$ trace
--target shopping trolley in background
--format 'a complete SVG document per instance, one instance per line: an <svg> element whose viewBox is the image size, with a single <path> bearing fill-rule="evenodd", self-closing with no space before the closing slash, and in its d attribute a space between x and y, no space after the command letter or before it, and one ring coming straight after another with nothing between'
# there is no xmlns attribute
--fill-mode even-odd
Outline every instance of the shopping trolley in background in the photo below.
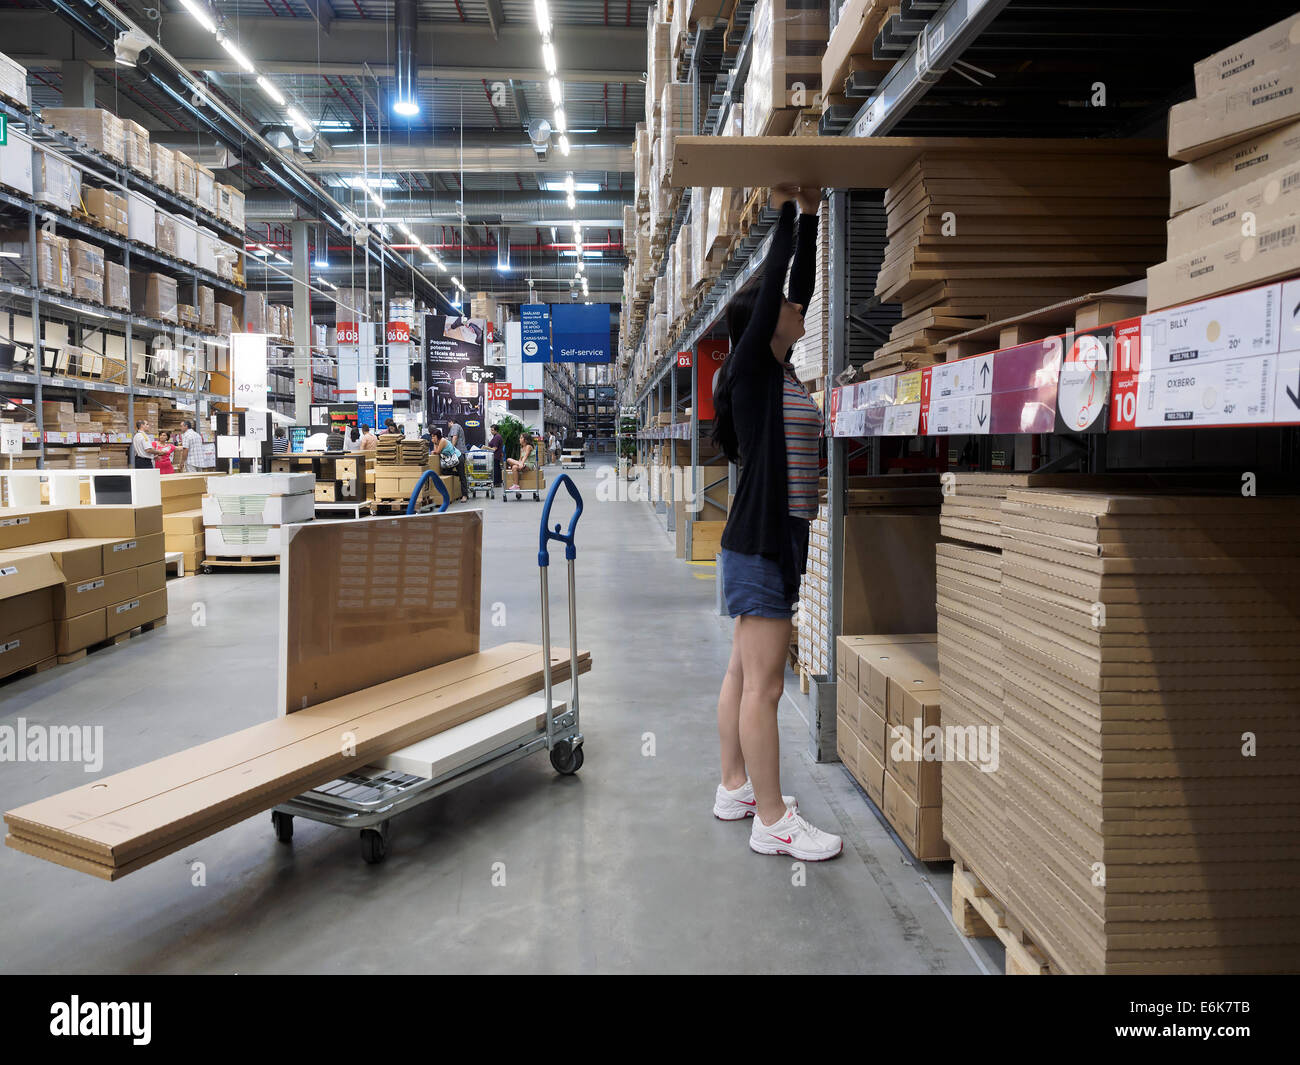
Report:
<svg viewBox="0 0 1300 1065"><path fill-rule="evenodd" d="M543 691L487 713L396 752L391 758L428 766L428 775L378 766L365 766L275 807L271 817L276 838L283 843L292 842L294 817L360 830L363 860L373 865L387 856L391 818L506 764L546 749L555 772L571 776L583 766L583 736L580 730L575 566L576 556L575 530L584 508L577 486L562 473L551 487L541 515L538 558L541 602ZM553 703L548 572L550 540L564 543L567 566L570 699ZM557 521L553 531L547 529L552 503L562 483L576 505L565 533Z"/></svg>
<svg viewBox="0 0 1300 1065"><path fill-rule="evenodd" d="M479 491L483 491L490 499L495 497L494 484L494 452L490 449L474 447L467 450L466 455L467 492L472 498L476 498Z"/></svg>

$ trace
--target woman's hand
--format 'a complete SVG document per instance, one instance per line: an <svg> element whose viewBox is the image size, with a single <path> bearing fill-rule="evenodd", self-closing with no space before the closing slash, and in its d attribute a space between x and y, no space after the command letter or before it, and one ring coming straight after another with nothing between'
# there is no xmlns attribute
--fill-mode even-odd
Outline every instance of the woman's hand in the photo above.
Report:
<svg viewBox="0 0 1300 1065"><path fill-rule="evenodd" d="M788 185L773 187L770 193L770 204L772 208L779 211L785 204L796 199L799 190L796 187Z"/></svg>
<svg viewBox="0 0 1300 1065"><path fill-rule="evenodd" d="M823 189L815 187L802 187L797 191L796 199L802 213L807 214L816 214L822 201Z"/></svg>

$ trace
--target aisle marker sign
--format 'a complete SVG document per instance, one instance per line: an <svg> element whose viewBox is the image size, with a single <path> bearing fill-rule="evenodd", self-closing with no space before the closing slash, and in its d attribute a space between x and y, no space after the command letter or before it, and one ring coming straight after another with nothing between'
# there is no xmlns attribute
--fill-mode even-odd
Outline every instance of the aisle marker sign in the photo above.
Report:
<svg viewBox="0 0 1300 1065"><path fill-rule="evenodd" d="M510 402L513 396L513 388L512 384L508 382L500 383L489 382L486 386L486 398L488 402Z"/></svg>
<svg viewBox="0 0 1300 1065"><path fill-rule="evenodd" d="M687 350L677 352L677 364L678 368L690 368L692 365L692 353Z"/></svg>

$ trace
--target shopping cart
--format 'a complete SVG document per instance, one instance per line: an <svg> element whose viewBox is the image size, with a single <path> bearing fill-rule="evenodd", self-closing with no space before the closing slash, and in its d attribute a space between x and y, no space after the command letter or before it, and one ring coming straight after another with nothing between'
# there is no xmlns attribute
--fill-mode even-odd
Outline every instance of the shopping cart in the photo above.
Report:
<svg viewBox="0 0 1300 1065"><path fill-rule="evenodd" d="M362 857L369 864L381 863L388 853L391 818L491 771L545 749L555 770L562 775L573 775L582 767L584 737L580 730L578 653L575 591L576 527L583 511L582 497L571 479L562 473L547 494L540 526L538 559L541 597L543 684L541 697L534 695L472 719L394 754L392 759L425 762L432 768L428 775L378 766L366 766L273 808L272 823L277 840L287 844L293 839L293 817L360 830ZM568 586L568 617L571 691L568 701L553 702L548 572L550 563L549 544L553 540L564 543ZM557 521L552 532L547 526L552 504L560 485L564 485L576 505L565 533Z"/></svg>
<svg viewBox="0 0 1300 1065"><path fill-rule="evenodd" d="M466 452L467 458L466 470L467 476L467 490L471 498L476 498L479 491L483 491L489 499L495 498L494 481L494 453L491 449L479 448L471 448Z"/></svg>

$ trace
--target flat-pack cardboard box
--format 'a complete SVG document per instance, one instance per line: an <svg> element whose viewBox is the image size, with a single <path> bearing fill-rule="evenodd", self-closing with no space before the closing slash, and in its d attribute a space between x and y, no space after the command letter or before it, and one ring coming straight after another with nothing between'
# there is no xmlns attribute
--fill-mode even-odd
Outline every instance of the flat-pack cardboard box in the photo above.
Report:
<svg viewBox="0 0 1300 1065"><path fill-rule="evenodd" d="M129 235L128 198L105 189L89 188L83 191L82 200L86 210L109 231L124 237Z"/></svg>
<svg viewBox="0 0 1300 1065"><path fill-rule="evenodd" d="M839 713L837 717L836 750L840 760L857 776L859 740L850 718Z"/></svg>
<svg viewBox="0 0 1300 1065"><path fill-rule="evenodd" d="M0 677L8 676L53 657L55 653L55 628L53 622L44 622L17 632L0 644Z"/></svg>
<svg viewBox="0 0 1300 1065"><path fill-rule="evenodd" d="M94 506L66 507L67 536L75 538L86 537L117 540L134 538L162 532L162 506L136 506L129 504L103 504Z"/></svg>
<svg viewBox="0 0 1300 1065"><path fill-rule="evenodd" d="M948 846L942 836L942 810L938 807L919 807L906 790L892 774L886 771L883 788L883 810L887 819L916 858L923 861L938 861L950 858Z"/></svg>
<svg viewBox="0 0 1300 1065"><path fill-rule="evenodd" d="M54 596L54 617L58 620L78 616L123 600L136 594L138 588L136 571L131 569L81 581L68 582L56 589Z"/></svg>
<svg viewBox="0 0 1300 1065"><path fill-rule="evenodd" d="M1267 71L1294 61L1295 50L1300 46L1300 15L1291 15L1259 32L1194 64L1194 74L1197 97L1207 97L1222 89L1237 88L1258 77L1261 71Z"/></svg>
<svg viewBox="0 0 1300 1065"><path fill-rule="evenodd" d="M121 310L130 310L130 273L124 265L107 261L105 265L104 300L105 306Z"/></svg>
<svg viewBox="0 0 1300 1065"><path fill-rule="evenodd" d="M53 618L53 591L63 585L64 577L50 554L0 552L0 642L22 630Z"/></svg>
<svg viewBox="0 0 1300 1065"><path fill-rule="evenodd" d="M1276 171L1264 174L1242 186L1188 210L1169 220L1167 228L1167 257L1171 259L1180 257L1222 240L1243 237L1249 215L1250 226L1257 231L1262 226L1268 226L1300 210L1300 161Z"/></svg>
<svg viewBox="0 0 1300 1065"><path fill-rule="evenodd" d="M1170 212L1171 216L1224 195L1261 176L1275 172L1300 161L1300 123L1291 123L1257 136L1253 136L1230 147L1174 169L1170 173Z"/></svg>
<svg viewBox="0 0 1300 1065"><path fill-rule="evenodd" d="M75 539L68 538L16 548L4 553L4 557L16 560L21 557L49 556L62 575L64 582L88 579L102 574L102 555L104 540L94 538Z"/></svg>
<svg viewBox="0 0 1300 1065"><path fill-rule="evenodd" d="M939 672L936 646L933 660L921 655L915 662L900 665L896 671L891 671L887 681L886 720L891 727L902 725L910 728L919 719L923 728L939 724Z"/></svg>
<svg viewBox="0 0 1300 1065"><path fill-rule="evenodd" d="M150 563L161 561L164 553L164 533L158 532L141 536L111 541L104 544L102 550L102 572L106 574L132 568L138 568Z"/></svg>
<svg viewBox="0 0 1300 1065"><path fill-rule="evenodd" d="M19 594L0 596L0 644L21 630L53 619L53 595L51 586ZM0 571L5 566L0 562ZM4 589L0 582L0 593Z"/></svg>
<svg viewBox="0 0 1300 1065"><path fill-rule="evenodd" d="M106 607L106 637L112 637L121 634L146 623L165 617L167 612L167 592L163 589L135 595L124 601Z"/></svg>
<svg viewBox="0 0 1300 1065"><path fill-rule="evenodd" d="M314 479L311 479L312 491L289 495L209 495L203 498L201 508L205 526L234 525L280 525L310 520L314 517Z"/></svg>
<svg viewBox="0 0 1300 1065"><path fill-rule="evenodd" d="M891 676L914 676L919 669L931 669L937 673L937 635L929 633L911 633L892 639L882 638L880 642L861 648L859 654L859 694L876 713L888 720L888 683Z"/></svg>
<svg viewBox="0 0 1300 1065"><path fill-rule="evenodd" d="M135 312L146 317L175 324L178 320L178 308L177 283L175 279L159 273L139 273L132 270L131 275L132 304Z"/></svg>
<svg viewBox="0 0 1300 1065"><path fill-rule="evenodd" d="M1238 235L1148 268L1148 312L1266 282L1300 272L1300 216L1291 215L1259 227L1255 236L1245 237Z"/></svg>
<svg viewBox="0 0 1300 1065"><path fill-rule="evenodd" d="M193 511L201 512L203 494L196 493L192 495L176 496L163 498L162 507L164 518L179 513L184 514Z"/></svg>
<svg viewBox="0 0 1300 1065"><path fill-rule="evenodd" d="M179 496L186 496L201 495L207 490L208 474L204 473L178 473L160 478L160 495L163 500Z"/></svg>
<svg viewBox="0 0 1300 1065"><path fill-rule="evenodd" d="M176 182L175 157L172 150L161 145L156 144L152 146L151 163L153 181L168 191L174 192Z"/></svg>
<svg viewBox="0 0 1300 1065"><path fill-rule="evenodd" d="M36 508L0 508L0 550L33 544L51 540L61 540L70 536L66 508L43 506Z"/></svg>
<svg viewBox="0 0 1300 1065"><path fill-rule="evenodd" d="M107 638L105 607L101 607L78 616L60 619L55 627L56 652L61 655L69 654L89 647Z"/></svg>
<svg viewBox="0 0 1300 1065"><path fill-rule="evenodd" d="M857 778L873 803L883 811L883 790L885 771L882 764L867 745L859 739Z"/></svg>
<svg viewBox="0 0 1300 1065"><path fill-rule="evenodd" d="M208 480L207 491L210 496L290 495L304 493L311 496L315 478L311 473L274 472L257 474L234 474Z"/></svg>
<svg viewBox="0 0 1300 1065"><path fill-rule="evenodd" d="M935 546L940 536L939 508L935 506L933 513L911 514L860 512L845 514L843 521L843 565L842 630L847 633L874 634L933 632L935 628Z"/></svg>
<svg viewBox="0 0 1300 1065"><path fill-rule="evenodd" d="M876 712L869 702L860 696L856 696L857 708L858 736L872 753L876 760L884 764L886 760L887 723L884 717Z"/></svg>
<svg viewBox="0 0 1300 1065"><path fill-rule="evenodd" d="M886 746L886 769L918 807L937 807L942 805L942 772L945 749L940 736L932 742L932 749L927 752L925 736L918 747L916 730L899 726L890 728Z"/></svg>
<svg viewBox="0 0 1300 1065"><path fill-rule="evenodd" d="M201 533L204 527L204 522L201 507L169 514L165 513L163 517L163 531L168 540L174 535L190 535Z"/></svg>
<svg viewBox="0 0 1300 1065"><path fill-rule="evenodd" d="M137 584L139 593L143 594L164 588L166 583L166 563L160 559L137 567Z"/></svg>
<svg viewBox="0 0 1300 1065"><path fill-rule="evenodd" d="M125 162L125 133L122 119L108 111L94 108L47 108L42 109L41 118L48 124L67 133L117 162Z"/></svg>
<svg viewBox="0 0 1300 1065"><path fill-rule="evenodd" d="M242 556L265 557L279 554L282 548L284 530L281 526L253 525L223 525L205 528L204 537L204 553L209 556Z"/></svg>
<svg viewBox="0 0 1300 1065"><path fill-rule="evenodd" d="M1285 55L1283 64L1244 80L1244 84L1221 90L1208 97L1200 97L1174 105L1169 115L1169 156L1185 163L1207 156L1276 127L1296 121L1300 116L1300 63L1295 62L1296 52Z"/></svg>

